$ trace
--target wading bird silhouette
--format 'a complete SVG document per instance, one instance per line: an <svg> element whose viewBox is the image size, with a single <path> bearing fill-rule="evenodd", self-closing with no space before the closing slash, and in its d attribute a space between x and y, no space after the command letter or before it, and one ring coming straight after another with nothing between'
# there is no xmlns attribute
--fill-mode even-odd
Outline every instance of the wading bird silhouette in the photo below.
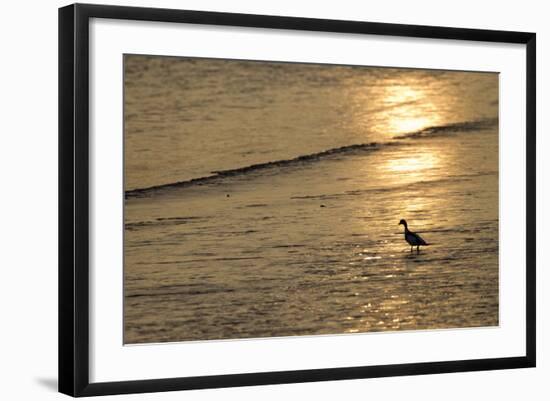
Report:
<svg viewBox="0 0 550 401"><path fill-rule="evenodd" d="M419 251L419 246L425 246L429 245L426 241L417 234L413 232L409 231L408 226L406 220L402 219L401 219L399 223L399 225L404 225L404 235L405 239L407 242L411 247L411 253L415 245L417 248L417 254Z"/></svg>

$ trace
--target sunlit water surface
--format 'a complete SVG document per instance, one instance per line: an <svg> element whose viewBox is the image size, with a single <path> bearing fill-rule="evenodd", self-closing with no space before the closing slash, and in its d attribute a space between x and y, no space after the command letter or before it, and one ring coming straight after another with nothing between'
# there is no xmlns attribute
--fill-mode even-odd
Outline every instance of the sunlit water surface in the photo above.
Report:
<svg viewBox="0 0 550 401"><path fill-rule="evenodd" d="M241 338L491 326L498 325L498 75L473 73L127 56L125 62L125 172L126 182L124 291L125 343ZM411 253L398 223L402 217L408 220L410 229L418 232L432 245ZM211 172L233 170L217 176Z"/></svg>

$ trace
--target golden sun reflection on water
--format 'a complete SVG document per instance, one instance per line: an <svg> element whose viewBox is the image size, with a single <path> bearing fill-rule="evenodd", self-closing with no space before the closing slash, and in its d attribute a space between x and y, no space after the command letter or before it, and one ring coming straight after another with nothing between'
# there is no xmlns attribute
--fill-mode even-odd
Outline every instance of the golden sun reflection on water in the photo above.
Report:
<svg viewBox="0 0 550 401"><path fill-rule="evenodd" d="M392 134L401 134L419 131L428 127L436 125L441 122L442 118L437 112L437 108L431 99L434 97L427 93L425 89L420 87L420 83L414 82L384 87L383 102L392 107L388 110L386 130Z"/></svg>
<svg viewBox="0 0 550 401"><path fill-rule="evenodd" d="M452 112L447 105L452 103L447 93L431 86L417 77L410 77L383 87L383 99L385 104L389 106L381 121L385 124L380 126L392 137L415 132L431 127L445 124L453 119ZM424 144L416 143L415 147L405 147L398 150L380 166L381 172L388 182L396 186L401 186L421 182L428 182L432 180L451 173L454 165L455 152L447 146L440 144ZM440 201L425 197L422 191L411 189L395 206L405 217L421 219L423 226L430 226L434 224L432 220L430 210L436 210L443 207Z"/></svg>
<svg viewBox="0 0 550 401"><path fill-rule="evenodd" d="M415 132L433 126L443 124L449 116L445 115L447 110L445 106L449 101L448 96L426 84L425 80L416 77L406 76L398 81L388 82L380 87L379 98L385 106L377 117L376 129L381 132L384 132L392 136Z"/></svg>
<svg viewBox="0 0 550 401"><path fill-rule="evenodd" d="M389 174L406 174L410 178L417 178L421 177L427 173L432 169L440 168L442 164L442 157L434 152L432 151L421 152L416 152L413 154L403 154L396 158L388 160L384 168Z"/></svg>
<svg viewBox="0 0 550 401"><path fill-rule="evenodd" d="M344 124L359 132L364 132L380 140L392 139L398 136L419 131L430 127L443 125L457 120L455 105L456 101L451 94L430 76L406 73L399 76L391 76L374 85L370 82L366 83L364 87L359 86L353 87L344 95L353 106Z"/></svg>
<svg viewBox="0 0 550 401"><path fill-rule="evenodd" d="M402 116L404 117L394 118L390 120L388 125L389 131L395 134L403 134L408 133L417 132L428 127L435 125L435 121L427 117L410 117Z"/></svg>

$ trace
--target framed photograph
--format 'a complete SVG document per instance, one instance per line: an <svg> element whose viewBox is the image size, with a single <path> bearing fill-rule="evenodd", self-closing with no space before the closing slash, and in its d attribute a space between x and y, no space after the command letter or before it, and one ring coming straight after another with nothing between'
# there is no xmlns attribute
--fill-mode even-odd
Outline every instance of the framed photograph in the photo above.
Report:
<svg viewBox="0 0 550 401"><path fill-rule="evenodd" d="M83 396L535 367L535 33L208 12L77 4L59 9L59 391L74 396Z"/></svg>

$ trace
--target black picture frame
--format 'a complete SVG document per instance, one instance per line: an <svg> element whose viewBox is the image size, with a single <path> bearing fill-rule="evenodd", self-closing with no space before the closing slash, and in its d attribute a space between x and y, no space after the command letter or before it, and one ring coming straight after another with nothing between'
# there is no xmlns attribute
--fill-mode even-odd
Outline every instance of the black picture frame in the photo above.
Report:
<svg viewBox="0 0 550 401"><path fill-rule="evenodd" d="M349 21L163 9L78 4L59 8L59 356L59 391L72 396L87 396L289 383L472 371L534 367L536 363L536 317L535 313L536 247L536 159L536 113L536 34L532 33ZM91 18L169 22L212 25L394 36L524 44L526 48L526 191L526 352L524 356L488 359L460 360L405 364L237 374L112 382L90 383L89 376L89 178L89 70L89 22Z"/></svg>

